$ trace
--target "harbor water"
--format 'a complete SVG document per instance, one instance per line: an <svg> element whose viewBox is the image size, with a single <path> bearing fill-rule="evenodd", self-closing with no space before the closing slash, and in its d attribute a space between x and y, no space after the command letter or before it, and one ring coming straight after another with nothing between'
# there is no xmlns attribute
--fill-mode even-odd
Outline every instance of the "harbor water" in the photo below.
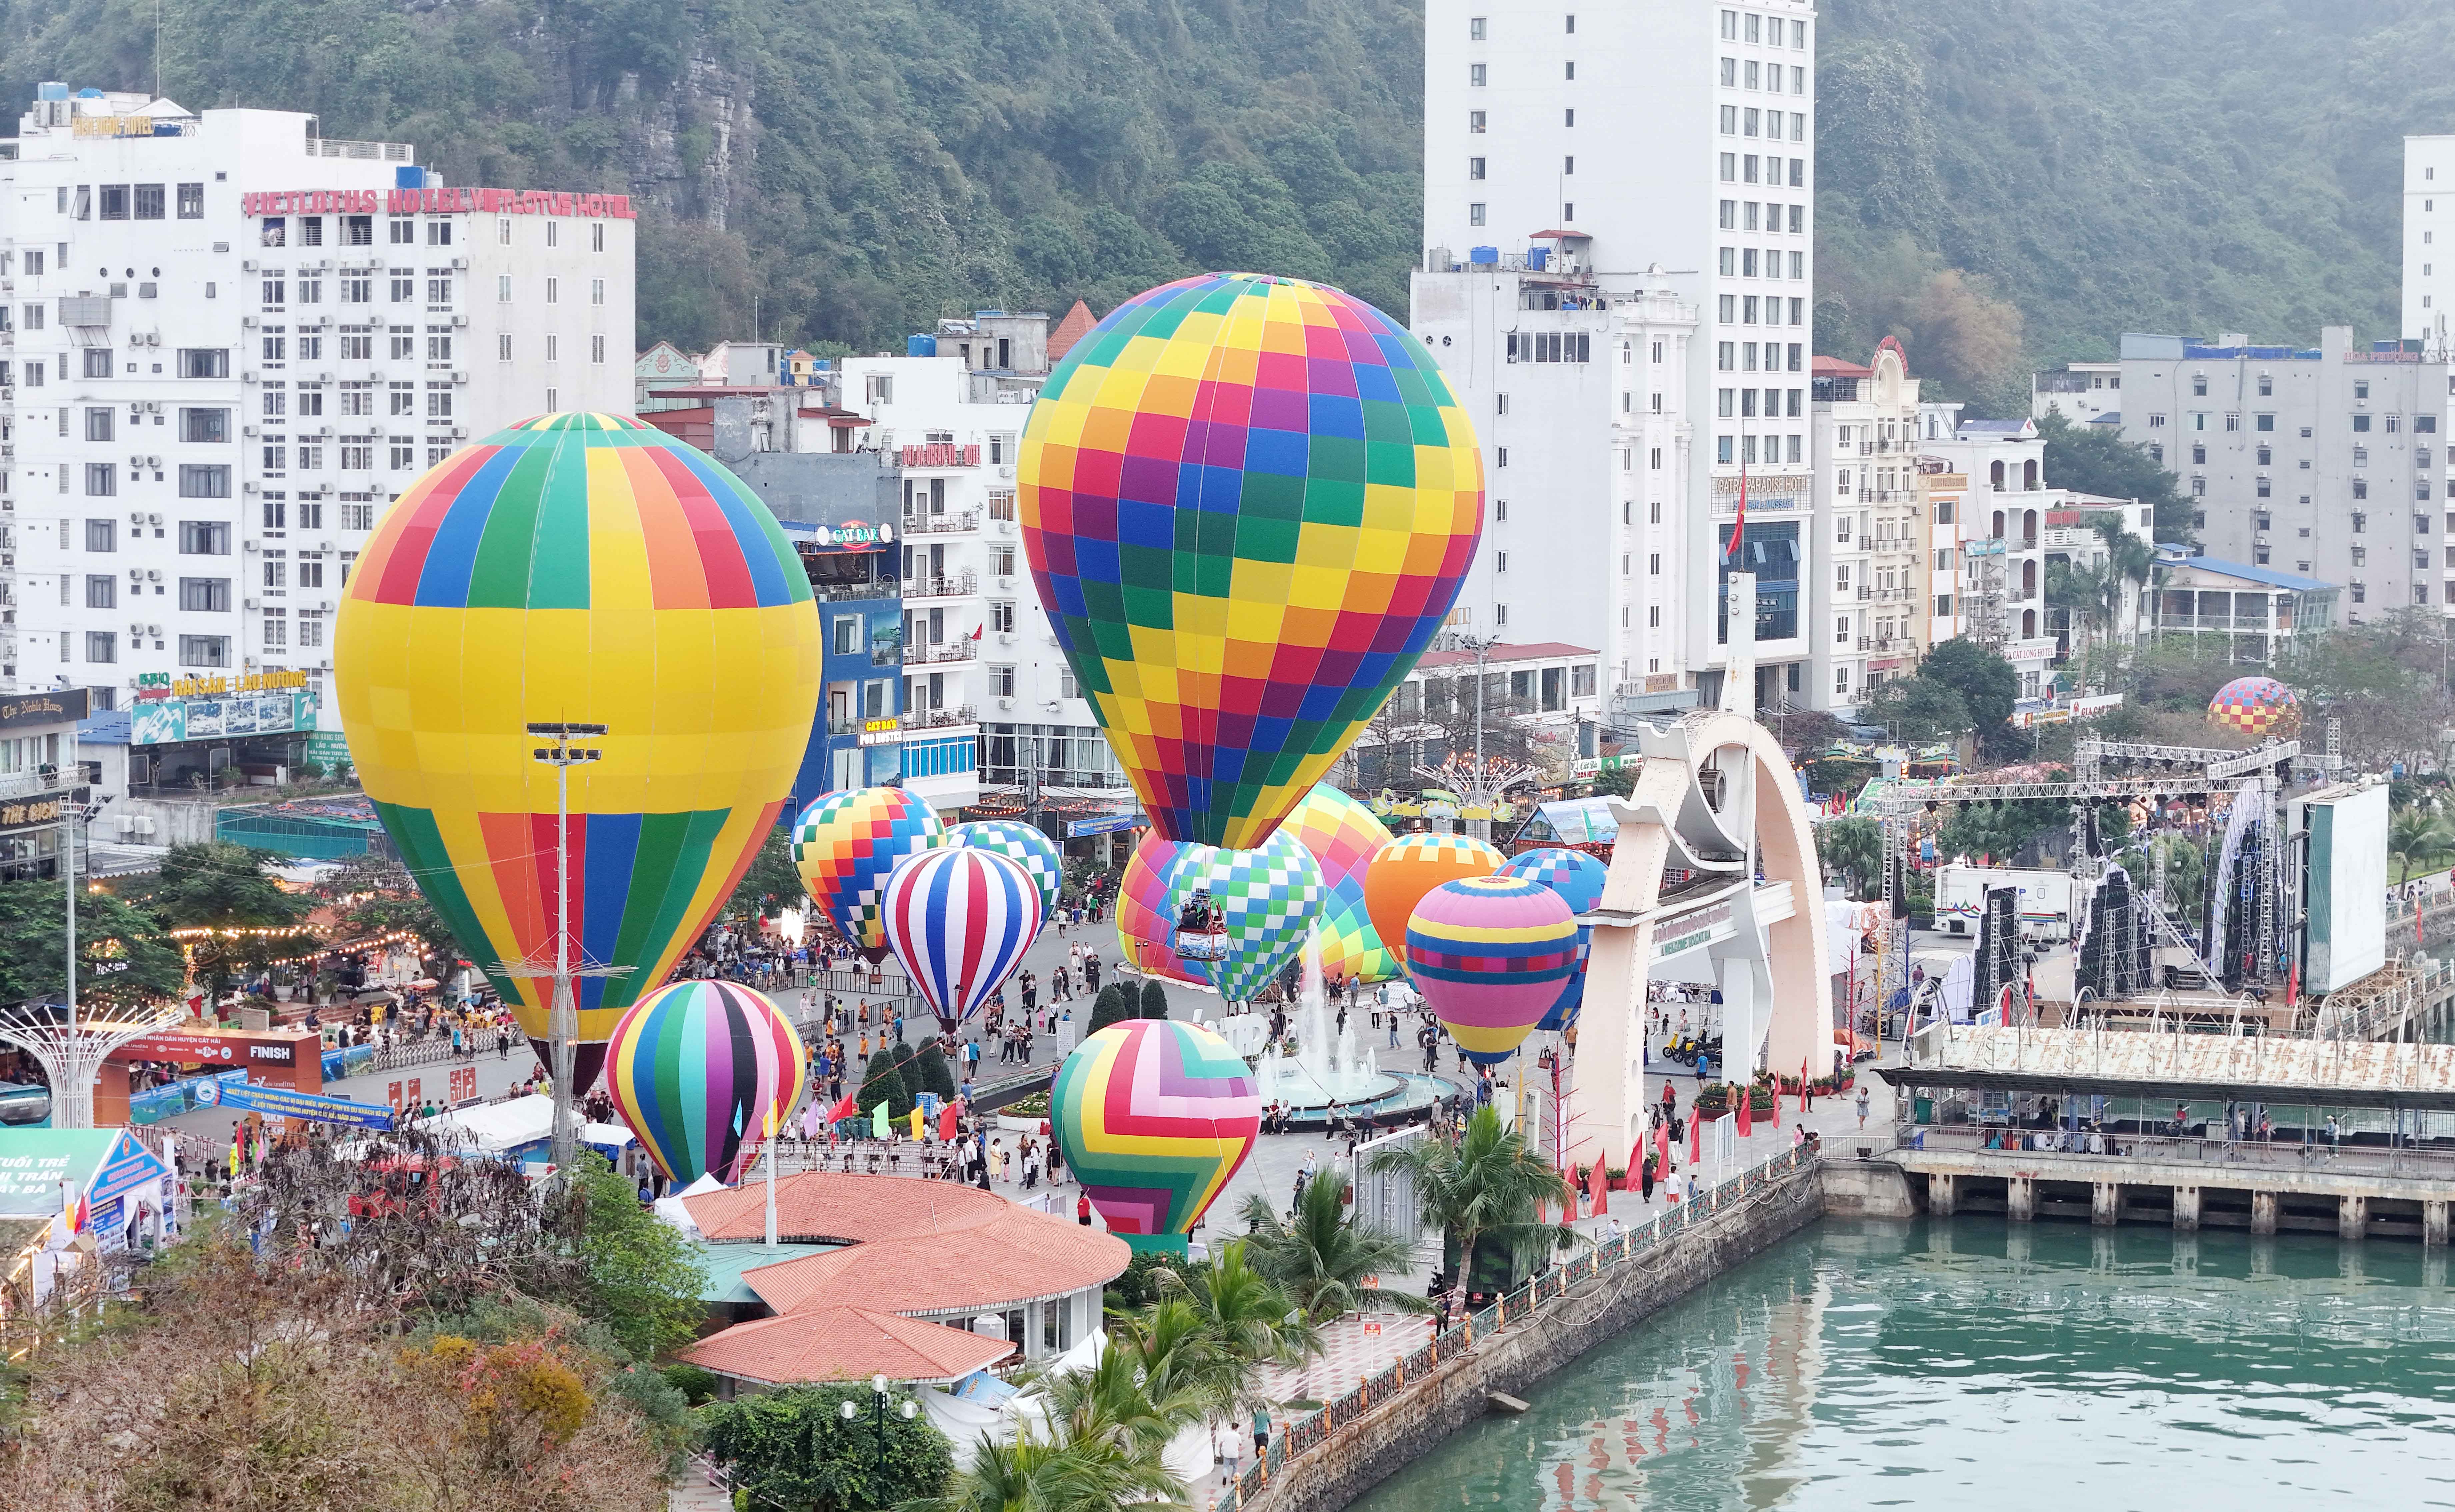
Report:
<svg viewBox="0 0 2455 1512"><path fill-rule="evenodd" d="M1356 1512L1430 1512L1443 1508L1922 1509L2085 1507L2097 1512L2202 1506L2455 1506L2455 1299L2445 1291L2445 1255L2398 1243L1958 1219L1910 1222L1823 1221L1534 1385L1523 1417L1487 1416L1354 1503Z"/></svg>

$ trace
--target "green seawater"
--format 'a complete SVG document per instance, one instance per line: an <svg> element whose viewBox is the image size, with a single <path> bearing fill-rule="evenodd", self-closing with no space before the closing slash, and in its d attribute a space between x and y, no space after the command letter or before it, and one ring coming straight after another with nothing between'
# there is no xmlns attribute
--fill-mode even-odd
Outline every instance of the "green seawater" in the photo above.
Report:
<svg viewBox="0 0 2455 1512"><path fill-rule="evenodd" d="M2164 1512L2355 1505L2383 1511L2455 1505L2455 1298L2446 1291L2446 1256L2406 1243L2121 1228L1965 1219L1912 1222L1825 1221L1703 1288L1533 1386L1523 1417L1487 1416L1356 1502L1355 1512L1620 1508L1947 1509L1962 1512L2036 1508Z"/></svg>

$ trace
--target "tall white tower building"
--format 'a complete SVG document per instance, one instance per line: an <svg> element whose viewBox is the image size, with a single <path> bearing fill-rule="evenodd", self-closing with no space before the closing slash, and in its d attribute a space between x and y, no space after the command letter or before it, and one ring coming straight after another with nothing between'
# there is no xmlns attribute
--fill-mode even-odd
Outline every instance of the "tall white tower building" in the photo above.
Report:
<svg viewBox="0 0 2455 1512"><path fill-rule="evenodd" d="M0 586L14 620L0 638L0 690L90 686L98 710L294 688L287 717L337 729L329 685L332 614L367 534L417 474L476 436L547 409L628 410L632 392L635 222L622 196L445 187L401 144L323 139L313 115L254 109L188 112L170 101L43 84L0 166ZM175 767L175 720L138 718L135 754ZM213 735L243 736L239 711L215 707Z"/></svg>
<svg viewBox="0 0 2455 1512"><path fill-rule="evenodd" d="M1758 703L1830 703L1808 676L1812 646L1800 588L1814 573L1811 379L1816 12L1810 4L1652 0L1591 10L1572 0L1428 0L1426 25L1425 262L1415 280L1415 320L1483 424L1491 495L1510 502L1487 526L1488 575L1467 599L1472 632L1608 646L1622 606L1643 643L1606 658L1619 713L1717 696L1725 640L1720 584L1740 563L1727 553L1746 480L1746 564L1757 576ZM1621 595L1497 593L1499 558L1564 547L1637 571L1659 557L1669 581ZM1650 356L1670 303L1685 309L1658 371L1622 373L1607 403L1521 404L1512 365ZM1623 448L1650 463L1655 442L1633 443L1631 421L1664 415L1666 508L1658 524L1642 506L1645 484L1607 486ZM1585 453L1610 460L1531 499L1513 485L1507 457ZM1593 324L1573 357L1552 345L1552 327ZM1576 313L1641 323L1626 341Z"/></svg>

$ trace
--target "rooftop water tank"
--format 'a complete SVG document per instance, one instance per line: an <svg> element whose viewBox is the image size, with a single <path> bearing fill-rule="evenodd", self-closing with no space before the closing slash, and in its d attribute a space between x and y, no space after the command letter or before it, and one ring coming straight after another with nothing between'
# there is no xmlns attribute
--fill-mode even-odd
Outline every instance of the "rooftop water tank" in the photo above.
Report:
<svg viewBox="0 0 2455 1512"><path fill-rule="evenodd" d="M936 336L931 334L913 334L907 336L906 355L913 357L933 357L938 356Z"/></svg>

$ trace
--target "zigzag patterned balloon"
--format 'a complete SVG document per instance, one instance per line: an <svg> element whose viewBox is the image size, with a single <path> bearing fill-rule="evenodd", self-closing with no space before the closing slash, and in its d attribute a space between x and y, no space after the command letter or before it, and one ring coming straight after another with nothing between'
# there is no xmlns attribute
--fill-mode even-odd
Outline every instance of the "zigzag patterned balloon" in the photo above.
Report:
<svg viewBox="0 0 2455 1512"><path fill-rule="evenodd" d="M1520 877L1541 883L1561 896L1574 915L1585 915L1599 907L1609 868L1593 855L1560 847L1549 847L1522 853L1502 865L1496 877ZM1556 1033L1573 1023L1582 1002L1593 933L1592 925L1578 926L1576 960L1559 997L1536 1028Z"/></svg>
<svg viewBox="0 0 2455 1512"><path fill-rule="evenodd" d="M1220 1036L1196 1024L1171 1019L1136 1019L1110 1025L1086 1038L1063 1062L1053 1083L1051 1127L1067 1165L1113 1233L1134 1240L1188 1233L1242 1164L1257 1135L1262 1101L1246 1063Z"/></svg>
<svg viewBox="0 0 2455 1512"><path fill-rule="evenodd" d="M1328 898L1315 937L1325 981L1383 981L1404 975L1395 953L1387 947L1374 928L1365 900L1364 880L1369 863L1379 847L1391 839L1390 833L1366 805L1328 782L1317 784L1282 823L1280 834L1291 834L1312 853L1322 868Z"/></svg>
<svg viewBox="0 0 2455 1512"><path fill-rule="evenodd" d="M1187 845L1169 878L1166 917L1172 924L1196 890L1207 890L1212 903L1222 911L1228 946L1226 959L1185 963L1202 974L1230 1002L1250 1002L1283 966L1300 953L1306 937L1319 920L1328 895L1318 861L1293 836L1281 832L1256 850L1228 850L1203 845Z"/></svg>
<svg viewBox="0 0 2455 1512"><path fill-rule="evenodd" d="M889 878L883 903L883 927L889 944L943 1026L951 1029L984 1006L1018 966L1044 921L1038 888L1022 866L1003 855L981 847L938 848L905 858Z"/></svg>
<svg viewBox="0 0 2455 1512"><path fill-rule="evenodd" d="M1027 824L1006 820L984 820L956 825L945 830L940 844L949 847L971 847L996 851L1020 864L1040 887L1044 914L1056 909L1064 878L1064 858L1056 843L1044 831Z"/></svg>
<svg viewBox="0 0 2455 1512"><path fill-rule="evenodd" d="M944 827L923 800L901 788L876 787L827 794L808 806L795 822L791 844L792 860L811 896L824 908L842 935L871 961L883 960L888 949L881 910L885 884L899 861L940 844Z"/></svg>

